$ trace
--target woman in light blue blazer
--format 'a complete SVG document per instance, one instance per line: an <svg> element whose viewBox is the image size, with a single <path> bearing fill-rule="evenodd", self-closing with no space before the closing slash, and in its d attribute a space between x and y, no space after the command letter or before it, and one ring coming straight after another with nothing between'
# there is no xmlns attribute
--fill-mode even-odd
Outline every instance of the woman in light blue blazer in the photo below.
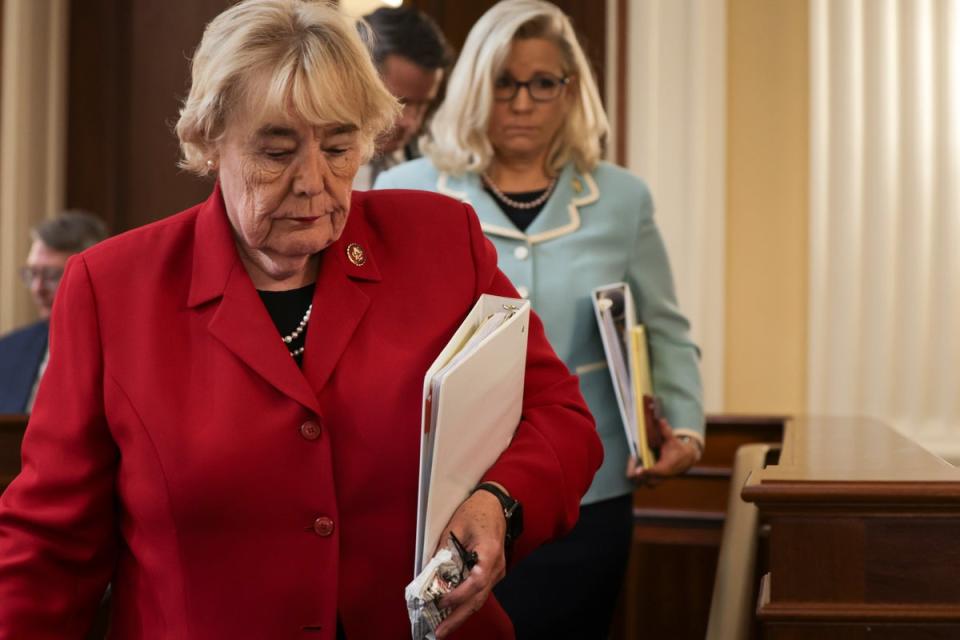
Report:
<svg viewBox="0 0 960 640"><path fill-rule="evenodd" d="M437 112L422 147L426 157L381 173L374 187L433 190L472 204L483 229L498 251L499 265L542 318L551 342L568 367L579 376L583 393L594 415L605 449L605 460L582 503L579 523L569 537L542 548L512 568L494 592L514 622L518 638L605 638L626 567L632 529L632 493L637 483L652 483L687 470L702 455L704 424L697 348L689 338L689 324L678 308L667 255L654 219L650 193L643 182L624 170L599 160L608 125L591 71L568 18L555 5L537 0L506 0L494 6L473 26L450 78L446 100ZM663 404L665 442L656 466L639 470L630 456L591 301L593 288L622 280L632 288L638 319L647 327L654 389Z"/></svg>

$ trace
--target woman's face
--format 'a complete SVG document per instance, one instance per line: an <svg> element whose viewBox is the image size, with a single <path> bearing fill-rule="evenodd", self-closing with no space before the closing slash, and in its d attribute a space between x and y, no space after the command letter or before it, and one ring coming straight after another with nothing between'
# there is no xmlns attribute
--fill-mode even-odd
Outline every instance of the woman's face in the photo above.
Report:
<svg viewBox="0 0 960 640"><path fill-rule="evenodd" d="M352 125L313 126L289 114L273 114L257 118L249 116L249 110L242 109L227 122L224 136L218 146L217 160L219 177L227 212L246 267L256 285L262 289L273 283L304 284L312 275L310 258L337 240L343 231L349 212L352 181L359 167L361 155L357 128Z"/></svg>
<svg viewBox="0 0 960 640"><path fill-rule="evenodd" d="M561 86L555 98L548 100L533 100L529 85L517 88L516 96L508 100L494 100L488 127L488 136L497 157L505 160L516 159L541 160L563 124L570 107L569 86ZM502 71L495 81L495 87L509 87L512 82L543 82L560 81L565 77L562 54L557 45L545 38L515 39Z"/></svg>

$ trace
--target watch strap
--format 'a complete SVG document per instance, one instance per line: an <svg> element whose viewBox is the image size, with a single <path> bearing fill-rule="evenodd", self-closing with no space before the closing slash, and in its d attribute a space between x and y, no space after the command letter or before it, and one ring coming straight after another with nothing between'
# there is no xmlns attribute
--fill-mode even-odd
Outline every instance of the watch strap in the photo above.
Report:
<svg viewBox="0 0 960 640"><path fill-rule="evenodd" d="M490 493L496 497L500 503L503 510L506 521L506 541L508 545L512 542L516 534L514 532L516 528L513 524L512 519L520 503L515 499L510 496L498 486L489 482L482 482L475 487L473 492L480 491L485 491Z"/></svg>

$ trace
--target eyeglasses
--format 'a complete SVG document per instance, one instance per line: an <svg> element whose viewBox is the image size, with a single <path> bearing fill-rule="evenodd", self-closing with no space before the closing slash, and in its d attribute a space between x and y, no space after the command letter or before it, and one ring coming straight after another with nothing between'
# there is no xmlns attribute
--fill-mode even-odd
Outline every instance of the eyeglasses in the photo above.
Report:
<svg viewBox="0 0 960 640"><path fill-rule="evenodd" d="M570 80L570 76L560 77L544 73L538 73L526 81L521 82L507 75L500 76L494 83L493 95L496 101L505 102L513 100L517 95L521 87L526 87L530 98L537 102L548 102L557 98Z"/></svg>
<svg viewBox="0 0 960 640"><path fill-rule="evenodd" d="M48 287L53 287L58 284L63 274L64 269L60 267L42 267L24 266L19 271L20 277L25 286L30 287L35 279L39 278L43 286Z"/></svg>

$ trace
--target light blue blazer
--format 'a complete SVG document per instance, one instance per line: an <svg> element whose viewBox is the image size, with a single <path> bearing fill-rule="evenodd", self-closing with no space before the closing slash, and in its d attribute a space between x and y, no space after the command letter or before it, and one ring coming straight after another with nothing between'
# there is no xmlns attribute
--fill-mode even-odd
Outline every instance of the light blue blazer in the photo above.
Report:
<svg viewBox="0 0 960 640"><path fill-rule="evenodd" d="M582 392L595 418L604 445L605 459L582 503L586 504L630 493L634 487L625 476L628 448L590 297L593 288L618 281L628 282L635 298L638 318L647 328L654 388L663 405L664 413L674 429L703 441L704 424L698 350L689 337L689 324L678 308L671 271L662 239L654 221L651 196L645 184L627 171L608 163L600 163L592 173L580 174L571 163L563 171L553 194L525 233L518 230L484 189L478 175L453 176L439 171L424 157L381 173L373 188L398 188L436 191L469 203L476 211L483 230L496 247L501 268L542 319L553 347L571 370L579 376Z"/></svg>

